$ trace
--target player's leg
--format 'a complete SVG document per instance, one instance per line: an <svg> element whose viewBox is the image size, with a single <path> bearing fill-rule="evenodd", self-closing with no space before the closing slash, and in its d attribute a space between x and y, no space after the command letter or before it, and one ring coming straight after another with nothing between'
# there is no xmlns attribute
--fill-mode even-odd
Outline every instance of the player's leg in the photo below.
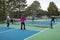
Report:
<svg viewBox="0 0 60 40"><path fill-rule="evenodd" d="M21 31L22 29L22 22L21 24Z"/></svg>
<svg viewBox="0 0 60 40"><path fill-rule="evenodd" d="M25 23L23 24L24 26L24 31L25 29Z"/></svg>
<svg viewBox="0 0 60 40"><path fill-rule="evenodd" d="M7 23L7 24L8 29L10 24L8 23Z"/></svg>

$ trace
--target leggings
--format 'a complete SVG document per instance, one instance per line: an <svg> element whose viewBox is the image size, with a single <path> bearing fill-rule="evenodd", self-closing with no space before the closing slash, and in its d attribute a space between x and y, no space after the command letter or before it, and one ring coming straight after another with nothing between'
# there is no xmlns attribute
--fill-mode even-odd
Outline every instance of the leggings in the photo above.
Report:
<svg viewBox="0 0 60 40"><path fill-rule="evenodd" d="M9 27L9 25L11 24L7 23L7 27Z"/></svg>
<svg viewBox="0 0 60 40"><path fill-rule="evenodd" d="M25 29L25 23L23 23L25 22L21 23L21 30L23 25L24 27L24 31Z"/></svg>

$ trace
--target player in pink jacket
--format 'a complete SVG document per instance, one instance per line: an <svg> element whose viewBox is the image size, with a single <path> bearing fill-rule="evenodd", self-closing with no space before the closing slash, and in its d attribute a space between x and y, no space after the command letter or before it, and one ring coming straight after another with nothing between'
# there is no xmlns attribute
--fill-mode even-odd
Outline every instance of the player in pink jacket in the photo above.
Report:
<svg viewBox="0 0 60 40"><path fill-rule="evenodd" d="M21 31L22 29L23 24L24 26L24 31L25 29L25 18L23 17L22 16L20 20L21 24Z"/></svg>

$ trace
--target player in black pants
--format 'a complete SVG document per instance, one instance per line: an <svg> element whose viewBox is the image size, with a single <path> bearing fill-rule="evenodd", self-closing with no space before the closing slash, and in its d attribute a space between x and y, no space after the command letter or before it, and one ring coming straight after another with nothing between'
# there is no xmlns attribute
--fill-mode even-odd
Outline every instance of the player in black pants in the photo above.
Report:
<svg viewBox="0 0 60 40"><path fill-rule="evenodd" d="M25 18L22 16L20 20L21 24L21 29L22 31L22 26L24 26L24 31L25 29Z"/></svg>
<svg viewBox="0 0 60 40"><path fill-rule="evenodd" d="M25 23L23 21L21 24L21 29L22 31L22 26L24 26L24 31L25 29Z"/></svg>
<svg viewBox="0 0 60 40"><path fill-rule="evenodd" d="M9 29L10 21L10 17L8 15L6 20L7 22L7 26Z"/></svg>
<svg viewBox="0 0 60 40"><path fill-rule="evenodd" d="M53 28L52 25L53 25L52 22L56 23L55 22L55 17L53 16L51 16L51 28Z"/></svg>

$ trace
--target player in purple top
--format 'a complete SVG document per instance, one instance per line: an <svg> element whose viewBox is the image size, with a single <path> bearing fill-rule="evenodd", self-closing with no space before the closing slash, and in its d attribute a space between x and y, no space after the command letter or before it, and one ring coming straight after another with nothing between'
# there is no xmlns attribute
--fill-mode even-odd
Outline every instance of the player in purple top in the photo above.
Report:
<svg viewBox="0 0 60 40"><path fill-rule="evenodd" d="M22 16L20 20L21 24L21 29L22 31L22 26L24 26L24 31L25 29L25 18Z"/></svg>

